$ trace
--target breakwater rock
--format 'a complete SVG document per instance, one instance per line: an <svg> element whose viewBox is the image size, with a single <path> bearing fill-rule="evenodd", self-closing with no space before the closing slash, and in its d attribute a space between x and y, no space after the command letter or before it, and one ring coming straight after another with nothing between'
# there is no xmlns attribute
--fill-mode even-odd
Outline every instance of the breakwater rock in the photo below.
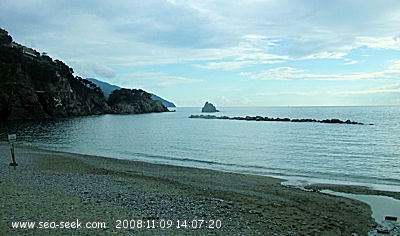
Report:
<svg viewBox="0 0 400 236"><path fill-rule="evenodd" d="M336 118L330 119L319 120L313 119L301 119L279 118L274 118L258 116L233 117L224 116L206 115L190 115L189 118L211 119L235 120L256 121L266 121L287 122L306 122L325 123L344 124L363 125L363 123L353 121L349 120L344 121Z"/></svg>

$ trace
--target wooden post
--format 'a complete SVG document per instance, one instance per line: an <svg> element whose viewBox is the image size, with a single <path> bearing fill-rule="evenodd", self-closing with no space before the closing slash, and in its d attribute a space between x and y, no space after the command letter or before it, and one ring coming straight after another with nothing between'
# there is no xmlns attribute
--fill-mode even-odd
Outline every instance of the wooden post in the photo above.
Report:
<svg viewBox="0 0 400 236"><path fill-rule="evenodd" d="M15 148L14 143L16 140L16 134L9 134L8 136L8 140L11 145L11 151L12 163L9 163L11 164L9 165L14 167L14 170L16 170L16 166L18 166L17 162L16 164L15 155Z"/></svg>
<svg viewBox="0 0 400 236"><path fill-rule="evenodd" d="M9 164L11 165L15 168L13 169L16 170L16 166L19 164L16 163L15 156L15 151L14 144L12 144L11 153L12 159L12 163Z"/></svg>

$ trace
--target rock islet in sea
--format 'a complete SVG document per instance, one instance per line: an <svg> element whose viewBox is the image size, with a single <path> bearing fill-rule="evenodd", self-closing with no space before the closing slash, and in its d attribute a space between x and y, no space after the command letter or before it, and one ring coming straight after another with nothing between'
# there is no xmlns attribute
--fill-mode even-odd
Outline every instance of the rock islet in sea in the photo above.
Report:
<svg viewBox="0 0 400 236"><path fill-rule="evenodd" d="M201 112L206 113L211 113L218 112L220 111L216 109L216 108L212 103L206 102L201 111Z"/></svg>

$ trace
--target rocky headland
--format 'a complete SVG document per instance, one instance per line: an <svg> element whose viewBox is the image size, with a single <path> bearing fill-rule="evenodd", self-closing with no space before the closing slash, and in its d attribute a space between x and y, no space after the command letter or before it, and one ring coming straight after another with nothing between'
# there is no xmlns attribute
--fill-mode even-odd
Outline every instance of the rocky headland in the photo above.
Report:
<svg viewBox="0 0 400 236"><path fill-rule="evenodd" d="M349 120L344 121L336 118L330 119L319 120L313 119L301 119L279 118L274 118L258 116L235 117L222 116L206 115L192 115L188 117L191 118L212 119L234 120L256 121L267 121L288 122L308 122L325 123L346 124L350 124L363 125L363 123L353 121Z"/></svg>
<svg viewBox="0 0 400 236"><path fill-rule="evenodd" d="M163 104L160 100L153 100L151 94L143 90L131 89L118 89L120 90L115 90L111 93L109 98L108 103L111 108L112 113L119 114L136 114L141 113L162 112L167 112L169 111Z"/></svg>
<svg viewBox="0 0 400 236"><path fill-rule="evenodd" d="M116 90L123 89L120 87L115 85L102 81L92 78L85 78L88 80L92 82L101 88L106 98L107 99L108 99L112 92ZM151 99L154 100L160 100L165 107L172 107L170 108L176 107L174 103L166 100L154 94L150 93L151 95Z"/></svg>
<svg viewBox="0 0 400 236"><path fill-rule="evenodd" d="M54 60L45 53L40 53L32 49L14 42L12 38L6 30L0 28L0 121L40 119L79 116L96 115L112 113L142 113L168 111L166 107L148 97L148 93L144 91L134 90L129 91L123 89L118 91L113 95L112 99L107 101L102 90L94 83L88 80L73 75L74 70L60 60Z"/></svg>

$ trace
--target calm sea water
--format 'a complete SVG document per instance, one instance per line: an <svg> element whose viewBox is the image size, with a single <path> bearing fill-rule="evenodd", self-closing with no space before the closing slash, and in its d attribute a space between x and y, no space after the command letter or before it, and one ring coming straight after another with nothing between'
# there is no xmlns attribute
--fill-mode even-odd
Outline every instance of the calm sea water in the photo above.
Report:
<svg viewBox="0 0 400 236"><path fill-rule="evenodd" d="M6 131L17 130L19 143L54 150L144 161L152 163L164 163L169 164L282 177L295 181L358 184L400 192L400 107L247 107L245 108L220 108L221 112L215 115L239 116L256 115L275 117L327 119L336 118L344 120L348 119L373 125L357 125L306 123L189 119L190 114L200 114L200 108L177 108L177 112L137 115L109 115L64 119L55 121L2 124L1 131L4 140Z"/></svg>

